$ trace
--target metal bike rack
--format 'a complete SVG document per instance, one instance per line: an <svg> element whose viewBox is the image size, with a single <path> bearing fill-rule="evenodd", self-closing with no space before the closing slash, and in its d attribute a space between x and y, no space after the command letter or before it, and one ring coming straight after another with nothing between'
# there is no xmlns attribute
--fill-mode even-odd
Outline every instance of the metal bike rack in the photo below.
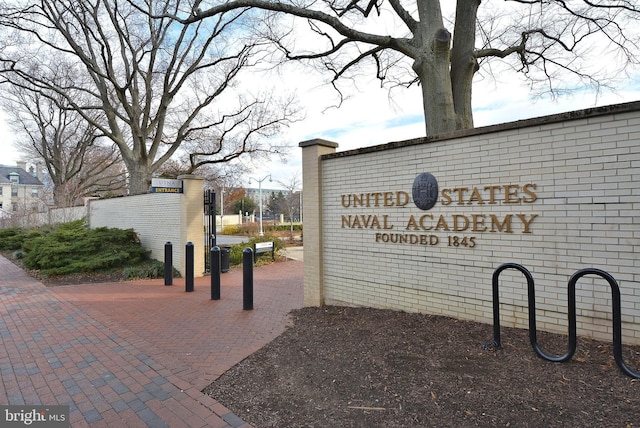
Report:
<svg viewBox="0 0 640 428"><path fill-rule="evenodd" d="M612 295L613 335L614 357L617 364L624 374L633 378L640 378L640 374L630 369L624 362L622 352L622 341L620 291L616 280L608 273L602 270L593 268L581 269L572 275L568 284L568 321L569 327L568 340L568 350L564 355L554 356L544 352L537 343L537 336L535 302L535 289L533 276L524 266L514 263L505 263L495 270L492 277L493 299L493 341L484 345L485 348L501 348L500 333L499 296L499 276L505 269L515 269L521 272L527 280L528 296L529 331L530 342L537 355L546 360L553 362L566 362L574 355L577 346L576 323L576 296L575 290L577 281L583 276L591 274L597 275L607 280L611 288Z"/></svg>

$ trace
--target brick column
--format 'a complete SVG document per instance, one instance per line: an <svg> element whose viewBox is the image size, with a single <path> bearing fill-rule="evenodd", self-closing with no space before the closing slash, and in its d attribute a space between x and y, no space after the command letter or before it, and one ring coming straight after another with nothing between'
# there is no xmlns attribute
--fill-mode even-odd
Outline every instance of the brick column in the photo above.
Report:
<svg viewBox="0 0 640 428"><path fill-rule="evenodd" d="M204 216L204 180L202 176L188 175L182 175L177 178L183 182L183 190L181 212L181 241L180 245L183 247L189 242L194 243L194 277L200 277L204 275ZM174 261L175 264L181 266L183 275L185 271L184 268L185 260ZM184 259L184 251L181 252Z"/></svg>
<svg viewBox="0 0 640 428"><path fill-rule="evenodd" d="M324 306L323 264L322 217L322 170L320 157L326 154L335 153L338 144L330 141L319 139L314 139L298 143L302 150L303 190L304 234L304 306Z"/></svg>

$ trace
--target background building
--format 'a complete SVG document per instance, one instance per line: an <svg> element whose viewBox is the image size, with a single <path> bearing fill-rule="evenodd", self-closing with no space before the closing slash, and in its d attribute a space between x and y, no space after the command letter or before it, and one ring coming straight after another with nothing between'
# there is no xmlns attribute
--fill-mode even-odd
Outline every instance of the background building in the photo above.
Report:
<svg viewBox="0 0 640 428"><path fill-rule="evenodd" d="M0 165L0 218L6 219L15 215L21 215L40 211L44 204L43 200L44 186L38 175L36 170L32 167L29 173L26 169L26 163L19 161L16 167Z"/></svg>

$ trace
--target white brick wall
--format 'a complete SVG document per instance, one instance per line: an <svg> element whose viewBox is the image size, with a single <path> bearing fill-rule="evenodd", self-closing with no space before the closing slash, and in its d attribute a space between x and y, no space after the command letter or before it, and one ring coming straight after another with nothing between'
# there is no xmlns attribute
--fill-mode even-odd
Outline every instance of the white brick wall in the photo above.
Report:
<svg viewBox="0 0 640 428"><path fill-rule="evenodd" d="M114 227L124 229L134 229L141 238L141 244L151 252L151 258L164 261L164 247L166 242L172 242L173 252L173 264L184 276L185 272L185 247L188 241L194 243L194 276L202 276L204 272L203 182L201 177L182 176L184 193L156 193L101 200L90 201L89 210L89 227Z"/></svg>
<svg viewBox="0 0 640 428"><path fill-rule="evenodd" d="M567 333L567 284L571 275L579 269L593 267L607 271L618 281L622 297L624 344L640 344L640 102L602 110L555 116L465 132L451 138L404 142L324 156L321 163L322 236L323 250L321 255L324 303L385 308L444 315L492 323L492 272L502 263L512 262L521 264L531 271L535 280L538 329ZM440 200L429 212L418 209L411 200L404 206L342 207L341 195L404 191L411 196L414 177L425 172L433 174L441 188L478 187L486 200L485 186L535 184L536 202L459 205L455 202L445 206ZM607 281L590 275L581 279L577 287L578 334L611 340L611 293ZM467 230L463 232L406 230L407 220L412 215L418 218L425 214L433 215L432 226L442 214L452 228L452 215L484 214L486 227L492 214L501 219L512 214L513 233ZM526 280L519 272L508 270L500 276L501 324L528 328ZM435 246L376 242L376 233L435 235L440 242ZM380 223L384 214L392 229L343 227L342 215L377 215ZM475 239L475 248L448 246L454 237ZM538 215L531 223L531 233L525 233L517 215ZM310 233L305 229L305 242Z"/></svg>
<svg viewBox="0 0 640 428"><path fill-rule="evenodd" d="M92 228L101 227L114 227L124 229L133 228L141 238L142 245L151 251L151 257L163 262L164 256L164 244L168 241L172 242L174 252L173 256L175 266L184 274L183 268L180 262L184 256L184 251L182 250L180 222L180 204L181 194L146 194L127 197L90 201L90 224Z"/></svg>

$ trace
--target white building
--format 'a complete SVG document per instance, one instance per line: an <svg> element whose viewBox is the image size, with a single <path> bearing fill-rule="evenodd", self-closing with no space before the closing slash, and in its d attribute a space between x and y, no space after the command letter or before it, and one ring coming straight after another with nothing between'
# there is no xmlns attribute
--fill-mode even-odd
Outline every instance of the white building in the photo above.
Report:
<svg viewBox="0 0 640 428"><path fill-rule="evenodd" d="M42 204L42 200L44 185L33 170L31 173L26 171L26 163L20 162L15 167L0 165L0 212L2 212L4 217L18 213L22 214L30 212L37 212Z"/></svg>

